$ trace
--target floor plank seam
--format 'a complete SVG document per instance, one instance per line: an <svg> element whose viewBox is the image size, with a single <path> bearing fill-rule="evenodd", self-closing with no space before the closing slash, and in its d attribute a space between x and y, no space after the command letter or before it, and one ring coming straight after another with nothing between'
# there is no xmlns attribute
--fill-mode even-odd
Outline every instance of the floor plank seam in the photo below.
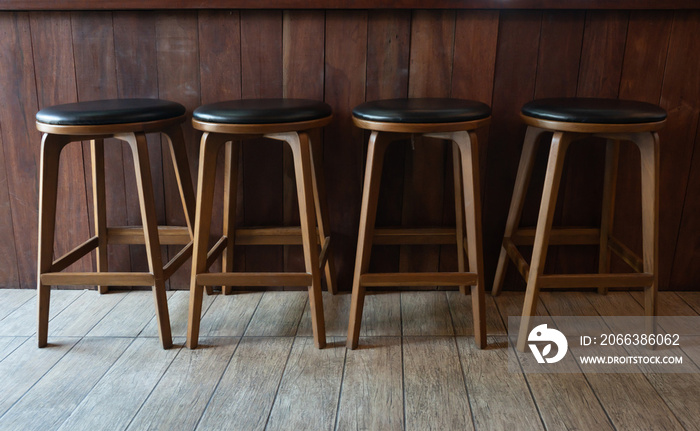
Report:
<svg viewBox="0 0 700 431"><path fill-rule="evenodd" d="M466 375L462 361L462 357L457 340L457 329L455 325L454 315L451 304L449 300L449 297L446 292L445 294L448 304L448 310L450 314L450 318L453 330L453 340L457 354L457 358L459 363L460 370L462 377L463 383L467 397L467 402L470 407L470 413L472 424L473 429L476 430L476 421L474 411L474 406L472 402L467 383ZM476 334L473 329L474 335L474 339L476 339Z"/></svg>
<svg viewBox="0 0 700 431"><path fill-rule="evenodd" d="M75 348L82 339L82 336L81 339L75 343L50 367L22 394L22 396L18 397L5 411L0 414L0 422L2 422L4 416L21 400L52 370L55 366L65 358L67 354ZM50 344L43 348L52 348ZM25 343L32 339L31 335Z"/></svg>
<svg viewBox="0 0 700 431"><path fill-rule="evenodd" d="M193 428L193 431L197 429L208 408L218 389L223 377L230 366L232 360L241 344L242 337L238 337L238 340L235 348L221 374L208 399L206 404Z"/></svg>
<svg viewBox="0 0 700 431"><path fill-rule="evenodd" d="M185 347L180 347L178 353L174 355L172 359L161 375L155 383L141 404L136 410L129 421L123 429L124 431L128 430L131 425L145 405L164 377L167 373L167 372Z"/></svg>
<svg viewBox="0 0 700 431"><path fill-rule="evenodd" d="M347 360L348 349L345 349L344 355L343 364L341 375L341 379L339 387L338 397L338 401L336 407L336 411L334 423L334 430L337 431L339 423L340 409L342 394L344 380Z"/></svg>
<svg viewBox="0 0 700 431"><path fill-rule="evenodd" d="M15 348L8 352L7 353L6 355L1 358L0 359L0 363L3 361L13 353L20 347L34 337L28 336L30 337L5 337L8 338L25 338L25 340L17 345Z"/></svg>
<svg viewBox="0 0 700 431"><path fill-rule="evenodd" d="M518 365L523 376L531 400L534 405L543 428L545 431L547 428L546 423L544 418L540 407L537 401L532 389L531 384L527 376L524 372L522 366L518 358ZM506 349L513 349L514 347L511 342L510 337L508 334L508 323L505 314L505 310L501 310L501 308L498 303L498 301L494 300L495 305L501 321L503 326L506 330Z"/></svg>
<svg viewBox="0 0 700 431"><path fill-rule="evenodd" d="M285 375L290 357L296 343L296 336L295 339L290 345L287 357L285 361L284 369L280 375L279 381L277 382L277 386L275 390L275 394L273 398L273 401L268 411L264 426L263 425L263 430L267 429L271 415L278 397L280 388Z"/></svg>
<svg viewBox="0 0 700 431"><path fill-rule="evenodd" d="M405 430L407 426L406 401L405 369L404 346L404 336L403 313L402 301L403 293L398 293L399 303L400 335L401 353L401 390L402 396L403 418L403 427Z"/></svg>

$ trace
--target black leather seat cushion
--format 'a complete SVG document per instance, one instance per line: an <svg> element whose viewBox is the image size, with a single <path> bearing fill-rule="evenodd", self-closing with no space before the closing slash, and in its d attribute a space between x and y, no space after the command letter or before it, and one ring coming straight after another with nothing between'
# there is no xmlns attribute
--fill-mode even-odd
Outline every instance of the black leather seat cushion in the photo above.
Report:
<svg viewBox="0 0 700 431"><path fill-rule="evenodd" d="M56 125L71 125L75 126L86 125L102 125L135 123L157 121L181 116L185 114L186 108L179 103L158 99L109 99L65 104L52 106L41 110L36 114L36 120L41 123Z"/></svg>
<svg viewBox="0 0 700 431"><path fill-rule="evenodd" d="M352 112L353 116L361 120L392 123L447 123L473 121L489 117L491 111L489 106L480 102L469 100L446 98L406 98L402 99L391 99L366 102L355 107Z"/></svg>
<svg viewBox="0 0 700 431"><path fill-rule="evenodd" d="M657 105L644 102L624 100L592 98L551 98L531 101L522 107L522 114L529 117L546 120L577 123L624 124L647 123L663 121L667 116L666 111Z"/></svg>
<svg viewBox="0 0 700 431"><path fill-rule="evenodd" d="M328 104L318 101L302 99L285 99L245 99L225 101L199 106L193 113L193 119L204 122L227 124L261 124L290 123L314 120L325 118L332 114L332 109Z"/></svg>

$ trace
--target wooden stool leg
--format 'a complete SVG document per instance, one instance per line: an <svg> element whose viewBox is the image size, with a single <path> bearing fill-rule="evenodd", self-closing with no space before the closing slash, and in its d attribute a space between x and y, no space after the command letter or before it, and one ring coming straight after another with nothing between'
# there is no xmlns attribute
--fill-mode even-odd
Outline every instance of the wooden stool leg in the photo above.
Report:
<svg viewBox="0 0 700 431"><path fill-rule="evenodd" d="M312 174L314 194L314 198L319 235L322 248L327 240L328 242L325 258L324 272L328 291L335 295L337 291L336 275L334 262L330 240L331 231L330 227L329 212L327 204L325 181L323 172L322 143L320 137L320 130L316 129L310 133L312 165Z"/></svg>
<svg viewBox="0 0 700 431"><path fill-rule="evenodd" d="M653 282L651 286L645 288L645 315L649 317L657 316L658 266L659 206L659 181L660 175L659 140L658 133L641 133L634 141L640 149L641 163L642 209L643 252L644 272L653 274ZM652 333L654 329L653 324L646 329Z"/></svg>
<svg viewBox="0 0 700 431"><path fill-rule="evenodd" d="M364 301L365 288L360 283L361 275L368 270L371 252L373 232L374 228L384 154L389 142L383 134L373 130L370 136L369 140L363 190L358 239L352 293L349 325L348 329L347 348L356 349L358 344Z"/></svg>
<svg viewBox="0 0 700 431"><path fill-rule="evenodd" d="M149 268L154 277L153 292L160 339L164 349L172 348L172 339L165 286L156 212L155 207L147 141L144 133L136 133L119 136L119 138L125 140L131 147L136 175L136 180Z"/></svg>
<svg viewBox="0 0 700 431"><path fill-rule="evenodd" d="M464 233L465 227L463 196L462 171L459 148L457 144L453 142L453 168L454 188L455 210L456 239L457 249L457 256L458 272L462 273L466 271L465 260L465 237ZM458 287L462 294L466 294L466 286L463 285Z"/></svg>
<svg viewBox="0 0 700 431"><path fill-rule="evenodd" d="M95 234L98 238L98 245L96 251L96 268L97 272L108 272L107 233L105 183L104 156L104 139L95 139L91 141L92 183L94 224ZM108 286L101 285L97 287L99 293L103 294L108 292Z"/></svg>
<svg viewBox="0 0 700 431"><path fill-rule="evenodd" d="M543 273L548 247L551 229L566 151L572 139L572 134L561 132L555 132L552 139L543 189L534 242L531 262L518 338L516 349L524 353L530 328L530 321L536 310L539 290L538 279Z"/></svg>
<svg viewBox="0 0 700 431"><path fill-rule="evenodd" d="M237 142L230 141L226 143L225 150L224 193L223 191L223 234L227 239L227 244L222 256L222 272L228 273L233 271L233 267L235 234L235 220L236 214L238 169L240 153L240 144ZM229 295L232 291L232 286L222 286L222 294Z"/></svg>
<svg viewBox="0 0 700 431"><path fill-rule="evenodd" d="M528 127L525 137L516 178L505 229L504 238L509 238L515 233L518 228L523 207L535 159L535 152L539 138L545 131L534 127ZM496 296L500 293L505 276L507 265L509 260L505 246L502 244L491 295Z"/></svg>
<svg viewBox="0 0 700 431"><path fill-rule="evenodd" d="M466 222L469 271L477 274L477 283L471 287L475 342L478 348L485 348L487 343L486 338L486 328L484 288L482 230L481 222L480 183L478 168L479 162L477 135L473 132L455 132L452 138L459 148L461 155L462 176L464 183L464 214Z"/></svg>
<svg viewBox="0 0 700 431"><path fill-rule="evenodd" d="M612 230L614 215L619 153L619 141L608 139L606 147L602 209L600 234L599 257L599 274L610 273L610 255L608 245L609 237ZM598 287L598 293L605 295L608 291L607 287Z"/></svg>
<svg viewBox="0 0 700 431"><path fill-rule="evenodd" d="M286 139L292 149L294 160L296 181L300 215L300 219L306 271L312 275L312 285L308 287L313 333L316 347L323 348L326 344L325 327L321 286L318 249L316 238L316 217L314 205L314 192L313 188L311 151L308 134L304 133L289 133Z"/></svg>
<svg viewBox="0 0 700 431"><path fill-rule="evenodd" d="M41 275L50 271L53 261L53 251L54 241L59 159L61 150L68 142L66 137L48 134L44 134L42 138L40 166L39 193L38 253L37 272L37 314L38 318L37 333L38 348L47 346L50 299L50 286L41 283Z"/></svg>
<svg viewBox="0 0 700 431"><path fill-rule="evenodd" d="M196 282L197 275L207 272L207 259L209 235L210 230L215 182L217 156L221 145L225 143L227 138L222 135L205 132L201 138L200 151L200 158L198 170L197 197L198 205L196 211L194 229L194 238L192 262L187 340L187 347L192 349L197 348L201 315L203 288Z"/></svg>

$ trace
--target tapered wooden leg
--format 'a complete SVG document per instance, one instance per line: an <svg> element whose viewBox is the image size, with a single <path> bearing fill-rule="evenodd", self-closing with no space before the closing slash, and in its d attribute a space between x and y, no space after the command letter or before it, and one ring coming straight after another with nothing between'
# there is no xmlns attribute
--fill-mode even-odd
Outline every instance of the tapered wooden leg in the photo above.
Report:
<svg viewBox="0 0 700 431"><path fill-rule="evenodd" d="M37 274L37 336L38 348L47 346L50 298L50 286L41 283L41 275L50 271L53 261L53 252L54 240L59 160L61 150L69 142L65 137L56 135L44 134L42 138L40 166L39 193L38 251Z"/></svg>
<svg viewBox="0 0 700 431"><path fill-rule="evenodd" d="M528 127L525 137L516 178L505 229L504 238L510 238L516 231L519 225L521 215L535 159L535 152L539 138L545 131L534 127ZM501 291L509 259L507 253L506 248L502 245L499 257L492 292L492 296L497 296Z"/></svg>
<svg viewBox="0 0 700 431"><path fill-rule="evenodd" d="M180 125L176 125L162 132L168 141L173 166L187 225L192 239L193 237L193 228L196 205L192 179L190 172L187 154L187 150L184 139L182 129ZM213 294L213 290L211 286L207 286L206 290L209 295Z"/></svg>
<svg viewBox="0 0 700 431"><path fill-rule="evenodd" d="M322 247L327 238L329 241L324 268L325 277L328 290L333 294L337 293L336 275L331 243L330 240L330 227L329 212L327 204L325 181L323 172L322 143L320 137L320 130L316 129L310 133L312 165L312 174L317 223Z"/></svg>
<svg viewBox="0 0 700 431"><path fill-rule="evenodd" d="M316 238L316 217L314 203L314 192L313 188L311 151L308 134L304 133L286 133L283 139L291 145L294 161L303 245L306 271L312 275L312 285L308 288L313 334L316 347L324 348L326 344L325 327L321 286L318 248Z"/></svg>
<svg viewBox="0 0 700 431"><path fill-rule="evenodd" d="M453 169L454 187L455 209L456 240L457 248L457 256L458 272L466 272L465 259L465 237L464 233L465 227L463 196L462 171L459 148L457 144L453 142ZM462 294L467 294L466 287L463 285L458 287Z"/></svg>
<svg viewBox="0 0 700 431"><path fill-rule="evenodd" d="M98 238L98 245L96 251L96 266L97 272L108 272L107 232L105 185L104 152L104 139L96 139L91 141L91 155L93 204L94 224L95 234ZM103 294L108 292L108 286L96 286L99 293Z"/></svg>
<svg viewBox="0 0 700 431"><path fill-rule="evenodd" d="M610 273L610 255L608 247L608 243L612 228L614 216L615 200L618 168L619 152L619 141L608 139L606 148L602 209L600 234L599 257L599 273ZM607 287L598 287L598 294L607 294Z"/></svg>
<svg viewBox="0 0 700 431"><path fill-rule="evenodd" d="M533 248L532 257L518 337L517 349L524 353L530 328L531 316L535 315L539 291L538 279L543 273L546 259L553 217L555 210L557 197L566 151L572 139L572 135L568 133L555 132L552 139L543 189Z"/></svg>
<svg viewBox="0 0 700 431"><path fill-rule="evenodd" d="M657 133L641 133L634 141L640 149L641 163L642 209L643 252L644 272L653 274L654 280L652 285L645 288L645 315L651 318L647 322L647 331L651 333L655 332L655 323L653 318L657 313L658 269L659 203L659 186L660 170L659 147L659 138Z"/></svg>
<svg viewBox="0 0 700 431"><path fill-rule="evenodd" d="M486 329L484 288L482 230L481 222L480 181L478 169L479 163L477 135L473 132L455 132L452 137L459 148L461 155L462 176L464 183L464 214L466 222L469 271L477 274L477 283L471 287L471 292L473 315L475 344L480 348L485 348L487 343L486 338Z"/></svg>
<svg viewBox="0 0 700 431"><path fill-rule="evenodd" d="M227 273L233 271L234 248L235 242L235 221L236 213L238 168L240 152L240 145L238 141L228 141L225 147L225 168L224 177L223 208L223 235L227 237L227 245L222 256L222 271ZM229 295L232 291L232 286L222 286L222 294Z"/></svg>
<svg viewBox="0 0 700 431"><path fill-rule="evenodd" d="M370 135L367 154L360 219L352 293L349 325L348 329L347 348L356 349L358 344L364 301L365 288L360 283L361 275L368 270L371 252L372 242L384 155L389 142L384 134L374 131Z"/></svg>
<svg viewBox="0 0 700 431"><path fill-rule="evenodd" d="M197 348L201 315L203 288L197 284L196 278L198 274L207 272L206 264L208 249L208 244L211 221L216 171L216 162L219 149L227 140L226 136L205 132L201 138L200 151L200 158L198 170L197 197L198 205L196 209L194 228L194 238L190 287L189 315L186 345L191 349Z"/></svg>
<svg viewBox="0 0 700 431"><path fill-rule="evenodd" d="M137 187L144 233L145 243L149 268L154 277L153 293L158 324L160 340L164 349L172 348L172 339L164 277L158 229L148 151L148 146L145 134L141 133L120 135L119 138L125 140L130 146L132 151L135 169Z"/></svg>

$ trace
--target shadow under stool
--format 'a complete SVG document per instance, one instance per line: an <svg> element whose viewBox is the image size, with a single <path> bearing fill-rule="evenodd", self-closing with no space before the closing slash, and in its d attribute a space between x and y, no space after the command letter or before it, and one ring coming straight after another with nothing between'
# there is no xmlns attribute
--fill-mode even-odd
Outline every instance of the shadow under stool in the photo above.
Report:
<svg viewBox="0 0 700 431"><path fill-rule="evenodd" d="M357 127L371 131L367 153L356 258L353 283L347 347L354 350L358 345L366 287L407 286L459 286L461 292L466 295L466 285L471 287L475 342L480 349L486 347L485 309L483 270L478 146L475 129L489 125L491 112L489 106L475 101L441 98L383 100L367 102L353 108L353 121ZM388 145L395 141L411 139L416 135L452 141L453 147L456 228L452 230L424 228L400 229L374 229L384 156ZM451 244L457 247L458 272L368 273L372 244ZM468 260L465 264L465 248Z"/></svg>
<svg viewBox="0 0 700 431"><path fill-rule="evenodd" d="M202 303L202 286L223 286L224 293L230 293L230 286L304 286L308 288L313 334L316 347L323 348L326 343L321 286L321 271L324 271L328 290L335 294L336 287L334 265L330 247L330 227L322 172L320 128L331 122L332 108L323 102L300 99L244 99L215 103L198 107L193 114L193 127L204 132L201 139L193 254L187 346L196 349L198 342ZM286 142L292 149L301 227L235 228L235 220L239 154L241 141L264 138ZM232 272L234 245L286 245L301 244L304 252L305 272ZM218 152L225 144L225 158L223 212L223 235L210 250L208 245L211 223ZM209 273L209 267L222 254L222 273ZM266 142L255 142L256 146Z"/></svg>
<svg viewBox="0 0 700 431"><path fill-rule="evenodd" d="M192 254L192 229L195 206L194 193L181 126L185 119L186 108L178 103L156 99L113 99L57 105L40 110L36 116L36 128L42 132L39 203L39 221L38 270L38 344L40 348L47 345L51 285L97 285L100 293L106 293L109 286L152 286L160 338L163 348L172 347L172 340L165 287L165 282ZM62 149L70 143L90 140L91 145L92 186L94 205L94 236L58 259L53 259L59 159ZM115 138L127 143L133 155L142 227L108 227L106 220L104 148L106 138ZM158 131L167 137L187 223L187 227L158 226L146 134ZM108 272L107 244L145 244L149 272ZM61 272L92 251L96 250L96 273ZM162 265L161 244L187 244L171 261Z"/></svg>
<svg viewBox="0 0 700 431"><path fill-rule="evenodd" d="M644 287L645 316L655 316L658 281L659 146L658 131L664 126L667 114L662 108L652 104L634 101L587 98L557 98L535 100L524 105L520 116L528 126L517 173L492 293L496 296L500 292L509 260L513 261L527 284L517 344L517 349L524 352L540 288L572 288L595 287L603 294L608 287ZM572 142L592 136L607 139L601 222L601 228L551 228L566 152ZM620 141L630 141L638 147L641 155L641 184L643 255L642 259L611 235L614 207ZM599 245L599 274L564 274L544 275L544 269L548 245ZM538 219L536 228L519 228L520 218L535 158L536 148L542 135L548 132L553 134L551 141ZM630 266L636 272L622 274L610 273L610 250ZM533 248L531 262L527 264L517 247L530 244Z"/></svg>

